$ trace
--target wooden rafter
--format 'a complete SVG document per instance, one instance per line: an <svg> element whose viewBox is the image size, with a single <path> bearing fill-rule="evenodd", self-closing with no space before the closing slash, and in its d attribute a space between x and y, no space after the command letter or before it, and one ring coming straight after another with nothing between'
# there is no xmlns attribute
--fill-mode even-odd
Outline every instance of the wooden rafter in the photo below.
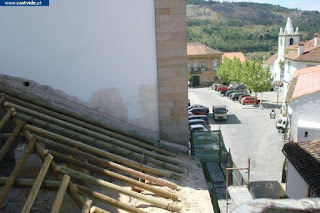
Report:
<svg viewBox="0 0 320 213"><path fill-rule="evenodd" d="M154 175L175 179L180 179L183 171L180 167L175 154L154 146L155 142L143 137L135 137L118 129L113 128L100 122L85 118L76 114L26 98L24 100L0 93L0 104L6 113L0 122L1 129L10 118L16 126L12 133L1 134L1 138L7 138L6 142L0 151L0 162L18 136L22 133L28 144L24 152L8 178L0 178L0 183L3 187L0 193L0 206L4 201L11 187L15 186L28 187L32 188L21 212L29 212L32 206L39 189L43 187L58 190L51 212L58 212L66 190L82 212L109 212L96 206L92 206L92 201L85 197L101 201L127 211L142 213L143 210L116 200L101 193L73 183L71 179L94 183L112 190L148 203L157 207L173 211L180 211L183 206L178 202L178 197L174 192L159 188L133 179L146 180L158 185L168 187L172 189L177 189L177 185L169 181L153 176ZM124 188L102 179L65 167L61 167L54 160L58 159L63 162L86 169L94 174L104 175L120 181L130 186L151 192L165 199L159 199L153 196L141 194ZM19 173L33 149L44 163L38 175L37 180L17 179ZM43 180L49 168L59 182ZM72 154L88 160L88 162L84 162L67 155ZM40 140L46 146L55 148L44 148L36 141ZM167 170L162 170L146 164L150 163ZM106 167L115 170L110 172ZM122 175L124 172L129 177ZM31 104L25 100L31 100ZM118 175L117 171L123 173Z"/></svg>

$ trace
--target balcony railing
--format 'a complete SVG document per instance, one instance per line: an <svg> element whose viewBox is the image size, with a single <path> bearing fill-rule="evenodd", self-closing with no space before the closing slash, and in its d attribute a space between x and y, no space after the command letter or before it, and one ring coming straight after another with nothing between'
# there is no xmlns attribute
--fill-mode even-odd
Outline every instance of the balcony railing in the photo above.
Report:
<svg viewBox="0 0 320 213"><path fill-rule="evenodd" d="M198 67L196 68L192 67L187 70L193 72L203 71L207 70L207 67Z"/></svg>

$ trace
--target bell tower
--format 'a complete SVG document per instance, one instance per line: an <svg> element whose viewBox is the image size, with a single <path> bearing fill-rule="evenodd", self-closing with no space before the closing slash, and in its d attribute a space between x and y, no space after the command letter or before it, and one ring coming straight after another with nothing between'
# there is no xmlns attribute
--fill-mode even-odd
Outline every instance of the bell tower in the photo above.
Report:
<svg viewBox="0 0 320 213"><path fill-rule="evenodd" d="M300 37L301 35L298 27L294 30L291 19L289 16L287 22L285 29L283 31L283 28L280 28L278 46L278 58L281 57L281 58L286 54L286 48L292 45L298 44L300 41Z"/></svg>

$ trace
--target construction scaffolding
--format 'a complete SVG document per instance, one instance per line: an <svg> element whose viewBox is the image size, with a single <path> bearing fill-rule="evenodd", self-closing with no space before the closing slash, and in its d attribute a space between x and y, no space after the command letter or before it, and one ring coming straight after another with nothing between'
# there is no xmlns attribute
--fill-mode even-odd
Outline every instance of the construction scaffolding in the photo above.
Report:
<svg viewBox="0 0 320 213"><path fill-rule="evenodd" d="M157 207L178 213L183 207L176 193L178 186L174 183L165 179L181 179L183 170L179 165L176 154L156 147L150 139L139 136L135 136L122 130L60 108L52 106L30 97L24 97L11 91L2 91L0 98L0 104L5 113L0 122L0 131L10 120L15 126L12 132L2 132L1 137L7 139L0 151L0 164L4 162L4 157L17 138L22 138L25 144L25 148L14 168L9 176L0 178L0 186L2 186L0 194L0 208L12 187L26 187L31 188L29 195L26 200L21 212L29 212L40 189L45 188L57 191L56 197L49 212L59 212L66 191L79 208L79 212L109 212L91 204L93 199L103 202L129 212L144 212L142 209L119 201L86 186L89 183L136 199ZM18 178L19 173L33 151L44 162L36 179ZM106 180L108 177L131 186L132 191ZM57 180L45 180L49 171ZM150 192L146 194L138 193L143 190Z"/></svg>

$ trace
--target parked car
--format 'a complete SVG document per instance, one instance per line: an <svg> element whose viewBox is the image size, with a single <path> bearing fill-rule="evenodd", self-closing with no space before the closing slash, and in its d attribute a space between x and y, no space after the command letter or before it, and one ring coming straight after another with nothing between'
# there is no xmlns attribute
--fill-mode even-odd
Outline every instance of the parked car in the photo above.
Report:
<svg viewBox="0 0 320 213"><path fill-rule="evenodd" d="M228 87L225 85L220 85L217 87L217 91L220 91L218 92L223 91L228 91Z"/></svg>
<svg viewBox="0 0 320 213"><path fill-rule="evenodd" d="M237 92L234 90L230 90L230 89L226 92L226 96L229 97L229 95L233 93L233 92Z"/></svg>
<svg viewBox="0 0 320 213"><path fill-rule="evenodd" d="M194 125L190 125L189 127L190 133L190 137L192 133L192 132L201 131L208 131L208 129L202 125L200 124L196 124Z"/></svg>
<svg viewBox="0 0 320 213"><path fill-rule="evenodd" d="M192 112L188 111L188 116L192 116L194 114Z"/></svg>
<svg viewBox="0 0 320 213"><path fill-rule="evenodd" d="M286 119L284 118L281 119L280 118L278 122L276 122L276 128L277 128L279 133L284 133L285 128L286 124Z"/></svg>
<svg viewBox="0 0 320 213"><path fill-rule="evenodd" d="M197 108L192 108L189 110L187 111L191 112L193 115L207 115L207 113L206 109L205 109L201 107Z"/></svg>
<svg viewBox="0 0 320 213"><path fill-rule="evenodd" d="M216 88L219 87L217 86L221 84L212 84L211 88L212 90L216 90Z"/></svg>
<svg viewBox="0 0 320 213"><path fill-rule="evenodd" d="M197 104L196 104L189 106L188 109L189 110L193 108L204 108L206 111L206 113L209 113L209 108L203 105Z"/></svg>
<svg viewBox="0 0 320 213"><path fill-rule="evenodd" d="M218 89L218 86L222 85L220 84L214 84L214 85L213 89L216 90Z"/></svg>
<svg viewBox="0 0 320 213"><path fill-rule="evenodd" d="M201 119L195 119L193 120L189 120L189 126L197 124L199 124L203 125L206 129L210 129L210 125L207 124L206 121L205 121Z"/></svg>
<svg viewBox="0 0 320 213"><path fill-rule="evenodd" d="M190 105L190 99L188 99L188 108Z"/></svg>
<svg viewBox="0 0 320 213"><path fill-rule="evenodd" d="M257 99L253 97L244 97L243 99L242 97L241 104L245 105L246 104L259 104L261 100Z"/></svg>
<svg viewBox="0 0 320 213"><path fill-rule="evenodd" d="M230 98L234 101L238 100L240 95L243 95L244 93L244 91L240 91L242 92L237 92L233 93L231 97Z"/></svg>
<svg viewBox="0 0 320 213"><path fill-rule="evenodd" d="M220 94L225 96L227 91L229 90L222 90L221 89Z"/></svg>
<svg viewBox="0 0 320 213"><path fill-rule="evenodd" d="M240 95L238 99L239 103L241 103L241 99L245 97L253 97L249 94L242 94L244 95Z"/></svg>
<svg viewBox="0 0 320 213"><path fill-rule="evenodd" d="M200 119L204 120L209 126L209 121L207 116L205 115L192 115L188 117L188 120Z"/></svg>
<svg viewBox="0 0 320 213"><path fill-rule="evenodd" d="M231 83L228 85L228 89L235 89L233 88L237 85L235 83Z"/></svg>
<svg viewBox="0 0 320 213"><path fill-rule="evenodd" d="M214 105L212 109L213 111L213 118L216 120L226 120L227 118L227 113L228 111L225 105L215 105L215 107Z"/></svg>
<svg viewBox="0 0 320 213"><path fill-rule="evenodd" d="M245 90L246 89L246 85L242 84L235 86L234 89L239 90Z"/></svg>

